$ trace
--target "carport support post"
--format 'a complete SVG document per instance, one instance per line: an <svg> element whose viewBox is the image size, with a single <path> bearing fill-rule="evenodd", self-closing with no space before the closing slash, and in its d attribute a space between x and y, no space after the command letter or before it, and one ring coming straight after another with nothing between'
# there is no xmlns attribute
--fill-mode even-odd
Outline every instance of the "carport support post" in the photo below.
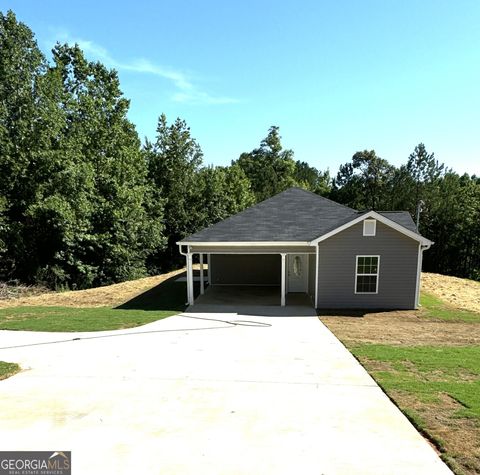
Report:
<svg viewBox="0 0 480 475"><path fill-rule="evenodd" d="M285 296L286 292L286 254L282 252L281 257L281 306L285 306L286 300Z"/></svg>
<svg viewBox="0 0 480 475"><path fill-rule="evenodd" d="M193 279L192 255L192 252L188 252L186 258L187 256L187 290L188 304L193 306L194 302Z"/></svg>
<svg viewBox="0 0 480 475"><path fill-rule="evenodd" d="M201 253L199 254L200 272L200 294L204 295L204 274L203 257L203 253Z"/></svg>
<svg viewBox="0 0 480 475"><path fill-rule="evenodd" d="M211 255L209 254L207 254L207 267L208 265L207 273L207 277L209 286L213 285L212 284L211 277Z"/></svg>
<svg viewBox="0 0 480 475"><path fill-rule="evenodd" d="M319 243L316 243L316 257L315 278L315 309L319 308L318 307L318 289L319 281L318 283L319 277Z"/></svg>

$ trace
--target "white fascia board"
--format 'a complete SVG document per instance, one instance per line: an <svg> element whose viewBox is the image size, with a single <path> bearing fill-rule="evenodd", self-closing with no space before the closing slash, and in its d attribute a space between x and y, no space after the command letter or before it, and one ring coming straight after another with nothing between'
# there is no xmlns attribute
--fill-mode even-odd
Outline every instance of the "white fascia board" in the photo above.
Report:
<svg viewBox="0 0 480 475"><path fill-rule="evenodd" d="M329 232L311 241L310 244L315 245L348 228L366 219L371 218L375 219L409 237L417 241L426 246L431 246L433 242L413 232L393 221L374 211L370 211Z"/></svg>
<svg viewBox="0 0 480 475"><path fill-rule="evenodd" d="M271 246L311 246L312 244L307 241L296 242L290 241L285 242L281 241L266 242L268 241L252 242L247 241L241 242L231 242L227 241L217 242L197 242L181 241L176 243L178 245L203 246L221 247L222 246L241 246L245 247L252 246L250 247Z"/></svg>

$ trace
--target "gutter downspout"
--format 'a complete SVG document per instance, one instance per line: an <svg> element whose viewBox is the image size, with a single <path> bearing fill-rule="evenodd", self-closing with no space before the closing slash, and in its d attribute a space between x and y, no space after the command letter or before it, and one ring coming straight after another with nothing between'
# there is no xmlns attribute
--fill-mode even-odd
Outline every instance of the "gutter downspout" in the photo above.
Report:
<svg viewBox="0 0 480 475"><path fill-rule="evenodd" d="M434 242L427 244L423 244L419 243L418 255L417 260L417 278L415 296L415 309L418 309L420 306L420 284L422 267L423 257L423 252L429 249Z"/></svg>

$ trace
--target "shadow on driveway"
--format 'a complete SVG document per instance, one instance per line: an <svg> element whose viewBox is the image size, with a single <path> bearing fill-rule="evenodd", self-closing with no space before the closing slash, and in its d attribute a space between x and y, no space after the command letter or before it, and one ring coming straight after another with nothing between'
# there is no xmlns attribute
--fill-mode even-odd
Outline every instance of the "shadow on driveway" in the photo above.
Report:
<svg viewBox="0 0 480 475"><path fill-rule="evenodd" d="M186 282L176 280L186 275L186 272L174 276L157 285L117 307L117 309L130 310L163 311L176 311L181 312L185 310L187 306L186 297ZM195 281L194 288L195 297L199 294L199 284Z"/></svg>

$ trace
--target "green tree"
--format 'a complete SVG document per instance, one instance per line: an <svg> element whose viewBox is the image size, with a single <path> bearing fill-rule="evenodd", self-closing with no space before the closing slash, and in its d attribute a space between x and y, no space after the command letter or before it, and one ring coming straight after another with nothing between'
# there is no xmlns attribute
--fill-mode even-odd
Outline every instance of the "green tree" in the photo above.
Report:
<svg viewBox="0 0 480 475"><path fill-rule="evenodd" d="M200 227L206 227L239 212L255 203L255 196L251 190L250 182L241 168L237 165L233 165L229 167L207 167L200 170L199 175L200 201L201 204L199 210L202 217Z"/></svg>
<svg viewBox="0 0 480 475"><path fill-rule="evenodd" d="M239 212L252 205L255 204L255 196L252 190L250 181L240 166L232 165L224 168L225 172L225 178L226 190L225 195L226 211L229 216Z"/></svg>
<svg viewBox="0 0 480 475"><path fill-rule="evenodd" d="M480 280L480 183L477 177L461 176L451 171L447 171L443 177L437 179L434 186L430 187L424 196L425 202L424 210L421 215L421 227L422 233L434 241L434 246L425 254L424 269L431 271L471 278Z"/></svg>
<svg viewBox="0 0 480 475"><path fill-rule="evenodd" d="M294 179L300 186L308 190L323 196L325 196L329 194L331 190L331 180L329 170L322 172L316 168L311 166L306 162L302 161L296 161L295 166Z"/></svg>
<svg viewBox="0 0 480 475"><path fill-rule="evenodd" d="M404 202L404 207L410 211L412 216L416 216L418 208L422 209L422 204L428 197L446 171L444 165L439 163L435 158L433 153L428 153L424 144L420 143L409 156L407 164L402 167L406 175L402 195L405 197Z"/></svg>
<svg viewBox="0 0 480 475"><path fill-rule="evenodd" d="M67 262L72 267L69 271L78 274L87 271L85 285L104 284L135 278L146 274L145 261L150 254L163 245L160 205L152 217L154 208L149 201L147 167L140 150L140 143L134 127L127 118L129 101L123 97L116 71L109 70L101 64L87 61L78 45L72 46L57 44L53 51L54 64L50 71L62 80L63 101L61 107L67 117L60 149L72 158L72 168L80 171L79 177L83 181L80 193L82 209L68 200L69 193L65 193L63 202L69 203L78 221L78 227L73 240L65 240L62 252L55 253L60 262Z"/></svg>
<svg viewBox="0 0 480 475"><path fill-rule="evenodd" d="M389 199L395 168L385 160L377 156L374 150L364 150L353 155L351 162L341 166L336 178L333 183L332 198L357 209L370 209L375 210L386 209L389 204Z"/></svg>
<svg viewBox="0 0 480 475"><path fill-rule="evenodd" d="M364 194L363 190L364 186L362 178L359 174L356 174L352 163L347 163L340 166L336 176L332 181L332 188L329 197L335 201L356 209L362 209L366 207Z"/></svg>
<svg viewBox="0 0 480 475"><path fill-rule="evenodd" d="M145 258L155 248L162 245L161 208L151 206L144 199L149 196L146 169L137 135L132 124L127 120L128 102L121 93L116 72L107 70L102 64L87 62L78 46L58 45L53 49L53 64L49 65L37 47L33 34L27 26L18 22L12 12L0 16L0 192L0 236L2 255L1 273L3 278L17 278L26 282L42 281L53 286L83 287L114 282L143 275L145 271ZM152 222L150 213L154 208L161 216Z"/></svg>
<svg viewBox="0 0 480 475"><path fill-rule="evenodd" d="M268 198L292 186L298 186L299 184L295 178L296 165L293 156L293 150L284 150L281 144L281 139L278 127L272 126L269 130L267 137L263 139L259 147L248 153L242 153L237 161L232 162L241 168L249 180L257 202Z"/></svg>
<svg viewBox="0 0 480 475"><path fill-rule="evenodd" d="M7 206L7 201L4 196L0 196L0 261L4 261L7 250L7 245L5 241L8 233L7 230L7 220L5 211ZM1 278L1 272L0 275Z"/></svg>
<svg viewBox="0 0 480 475"><path fill-rule="evenodd" d="M444 165L439 163L435 158L433 153L428 153L424 144L420 143L415 147L414 152L411 153L406 164L406 169L410 175L414 183L414 207L416 208L422 198L422 189L426 184L431 183L438 179L442 174L444 170Z"/></svg>
<svg viewBox="0 0 480 475"><path fill-rule="evenodd" d="M182 263L176 243L182 238L198 230L202 223L201 210L201 204L200 181L198 172L202 162L203 153L197 142L191 135L190 129L184 120L177 118L173 124L168 125L166 116L162 114L158 121L156 142L152 143L146 142L144 152L148 167L148 173L157 200L162 200L164 204L164 221L165 231L168 241L166 249L153 255L149 260L149 267L151 272L169 269Z"/></svg>
<svg viewBox="0 0 480 475"><path fill-rule="evenodd" d="M377 156L374 150L369 151L365 150L364 151L355 153L352 159L353 168L359 171L363 182L364 198L367 209L381 209L385 201L386 194L394 169L387 161Z"/></svg>
<svg viewBox="0 0 480 475"><path fill-rule="evenodd" d="M0 273L3 278L19 278L28 280L37 261L37 253L32 246L32 238L28 228L29 220L27 209L38 200L38 187L48 171L51 158L48 148L49 139L58 129L54 126L57 116L54 103L46 93L48 88L43 79L47 66L46 60L38 48L33 33L25 24L18 22L13 12L8 11L6 15L0 13L0 186L1 217L0 239L3 243L3 254L0 266Z"/></svg>

